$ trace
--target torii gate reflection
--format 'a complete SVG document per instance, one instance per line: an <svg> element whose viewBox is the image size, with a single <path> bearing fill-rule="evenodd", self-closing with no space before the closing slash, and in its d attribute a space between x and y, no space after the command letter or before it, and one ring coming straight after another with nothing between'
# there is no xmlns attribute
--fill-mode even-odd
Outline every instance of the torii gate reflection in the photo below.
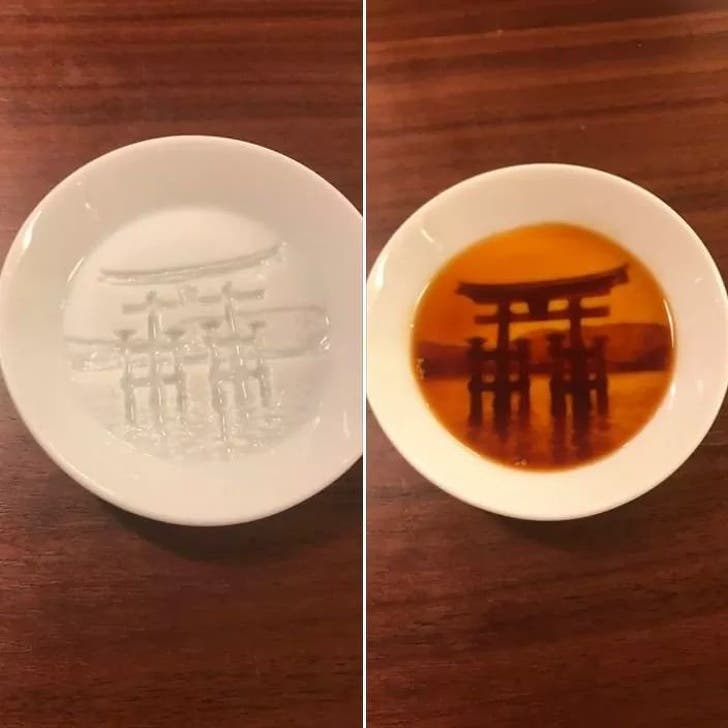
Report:
<svg viewBox="0 0 728 728"><path fill-rule="evenodd" d="M511 409L511 394L519 393L519 412L526 416L530 408L530 342L525 338L516 339L512 349L510 339L510 323L565 320L569 322L568 343L565 334L555 333L549 335L551 415L561 420L565 416L567 395L571 397L574 421L585 420L591 408L591 390L595 391L598 411L605 414L609 406L605 350L607 337L595 337L591 346L586 347L582 334L582 319L609 316L610 310L606 305L582 305L582 299L608 295L615 286L628 282L627 264L595 274L544 281L502 284L461 282L456 291L479 305L494 305L496 311L475 316L475 324L497 324L497 340L495 348L485 349L486 339L476 336L468 339L471 376L468 385L470 396L469 422L476 426L483 423L482 394L489 391L494 393L493 404L496 426L507 423ZM486 361L494 361L494 375L489 379L486 374ZM512 305L521 303L527 307L527 311L512 311ZM566 306L552 308L551 303L565 300ZM516 379L511 376L515 368Z"/></svg>

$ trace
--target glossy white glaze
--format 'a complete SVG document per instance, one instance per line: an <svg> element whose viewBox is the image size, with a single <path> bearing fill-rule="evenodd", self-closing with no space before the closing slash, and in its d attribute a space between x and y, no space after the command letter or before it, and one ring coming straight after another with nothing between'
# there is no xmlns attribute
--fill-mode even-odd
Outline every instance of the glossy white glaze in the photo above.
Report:
<svg viewBox="0 0 728 728"><path fill-rule="evenodd" d="M65 179L38 205L18 233L0 275L0 360L10 393L32 434L61 467L96 494L126 509L161 520L194 524L230 523L256 519L294 505L329 484L361 455L361 217L344 197L309 169L279 154L251 144L212 137L171 137L141 142L100 157Z"/></svg>
<svg viewBox="0 0 728 728"><path fill-rule="evenodd" d="M393 235L373 267L367 283L367 326L368 398L377 419L398 450L419 472L449 493L475 506L513 517L542 520L577 518L608 510L633 499L660 483L687 459L706 434L721 406L728 382L728 303L722 279L706 248L684 220L657 197L630 182L598 170L559 164L533 164L495 170L465 181L440 194L414 213ZM418 298L434 274L452 256L474 242L499 231L550 221L568 222L594 229L617 241L641 259L660 281L670 303L677 343L674 376L669 392L652 419L636 436L608 457L577 468L549 472L521 471L491 462L459 442L438 423L420 393L411 368L410 328Z"/></svg>

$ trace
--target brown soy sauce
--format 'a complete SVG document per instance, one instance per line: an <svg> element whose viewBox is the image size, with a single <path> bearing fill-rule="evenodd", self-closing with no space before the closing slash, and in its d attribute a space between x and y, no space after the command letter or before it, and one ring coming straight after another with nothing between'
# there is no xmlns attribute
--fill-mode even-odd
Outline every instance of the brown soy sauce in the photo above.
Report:
<svg viewBox="0 0 728 728"><path fill-rule="evenodd" d="M645 265L611 239L593 231L565 223L545 223L502 232L475 243L450 260L429 283L418 303L412 328L412 362L421 391L434 415L461 442L487 457L510 466L541 470L573 467L612 453L636 434L652 416L669 388L674 358L674 334L668 305L660 286Z"/></svg>

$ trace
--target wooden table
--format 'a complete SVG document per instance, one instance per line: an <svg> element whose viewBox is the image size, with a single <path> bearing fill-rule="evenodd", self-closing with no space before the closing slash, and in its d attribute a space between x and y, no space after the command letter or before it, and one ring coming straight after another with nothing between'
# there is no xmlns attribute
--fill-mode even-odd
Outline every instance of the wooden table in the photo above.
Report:
<svg viewBox="0 0 728 728"><path fill-rule="evenodd" d="M728 503L728 420L725 409L699 450L669 481L636 502L599 517L571 523L527 523L496 517L462 504L425 481L404 462L370 418L368 436L368 706L370 726L473 728L502 726L712 727L728 725ZM723 0L642 1L508 0L415 3L411 0L368 0L368 227L370 264L398 224L432 195L466 177L501 166L532 161L572 162L603 168L647 186L679 211L699 233L724 272L728 269L728 7Z"/></svg>
<svg viewBox="0 0 728 728"><path fill-rule="evenodd" d="M4 728L99 726L304 727L360 725L361 708L361 466L357 466L325 492L290 512L241 527L197 530L158 524L117 511L76 485L48 460L18 419L3 386L0 397L0 725ZM266 2L234 0L133 0L127 3L96 0L4 0L0 5L0 231L4 255L23 219L49 188L81 164L110 149L148 137L186 133L223 135L254 141L294 157L326 177L357 205L361 202L361 4L355 0Z"/></svg>

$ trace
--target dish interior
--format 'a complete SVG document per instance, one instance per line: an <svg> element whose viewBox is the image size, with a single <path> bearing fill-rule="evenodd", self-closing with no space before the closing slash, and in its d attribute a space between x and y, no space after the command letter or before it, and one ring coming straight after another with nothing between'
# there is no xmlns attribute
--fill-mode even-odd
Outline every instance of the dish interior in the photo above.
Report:
<svg viewBox="0 0 728 728"><path fill-rule="evenodd" d="M266 516L301 502L335 480L361 455L361 298L351 294L361 286L361 216L339 192L309 169L273 151L235 140L190 136L150 140L116 150L77 170L54 188L30 215L15 238L0 275L0 352L5 381L24 422L49 455L76 480L108 501L143 515L177 523L206 525L243 522Z"/></svg>
<svg viewBox="0 0 728 728"><path fill-rule="evenodd" d="M327 361L328 319L320 282L302 252L261 223L224 209L191 207L165 209L132 220L104 239L71 275L64 307L64 331L74 385L85 405L109 431L147 453L164 457L191 458L227 458L264 450L313 417Z"/></svg>
<svg viewBox="0 0 728 728"><path fill-rule="evenodd" d="M419 299L412 328L413 368L422 393L437 419L462 442L483 455L514 467L543 469L572 467L608 454L635 435L651 417L668 389L672 371L674 337L667 300L652 273L633 255L603 235L578 226L562 223L547 223L508 230L475 243L444 263Z"/></svg>

